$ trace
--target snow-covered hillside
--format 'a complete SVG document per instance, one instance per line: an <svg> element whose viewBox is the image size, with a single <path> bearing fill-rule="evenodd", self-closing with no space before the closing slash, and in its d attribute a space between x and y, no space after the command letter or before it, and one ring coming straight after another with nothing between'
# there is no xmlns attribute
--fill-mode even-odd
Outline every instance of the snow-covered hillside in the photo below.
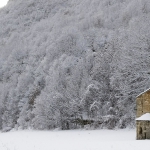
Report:
<svg viewBox="0 0 150 150"><path fill-rule="evenodd" d="M79 130L75 131L27 131L23 131L4 133L0 133L0 149L3 150L56 150L99 150L103 149L108 150L135 150L148 149L149 145L149 140L140 140L136 141L135 138L135 130L120 130L116 131L108 130L83 131L77 131Z"/></svg>
<svg viewBox="0 0 150 150"><path fill-rule="evenodd" d="M150 28L150 0L10 0L7 6L0 10L0 128L4 130L9 130L13 128L28 128L45 129L60 128L64 129L81 128L88 124L93 127L122 128L134 125L135 113L135 96L150 86Z"/></svg>

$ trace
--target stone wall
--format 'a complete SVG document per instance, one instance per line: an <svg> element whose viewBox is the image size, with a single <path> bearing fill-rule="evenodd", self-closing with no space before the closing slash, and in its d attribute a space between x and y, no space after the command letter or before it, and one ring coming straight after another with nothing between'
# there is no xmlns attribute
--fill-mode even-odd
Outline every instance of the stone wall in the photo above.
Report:
<svg viewBox="0 0 150 150"><path fill-rule="evenodd" d="M137 129L136 134L137 132L136 137L137 140L144 139L150 139L150 121L136 121L136 127L137 125L136 131Z"/></svg>
<svg viewBox="0 0 150 150"><path fill-rule="evenodd" d="M137 112L136 116L139 117L146 113L150 113L150 88L149 90L137 97L136 103L137 105Z"/></svg>

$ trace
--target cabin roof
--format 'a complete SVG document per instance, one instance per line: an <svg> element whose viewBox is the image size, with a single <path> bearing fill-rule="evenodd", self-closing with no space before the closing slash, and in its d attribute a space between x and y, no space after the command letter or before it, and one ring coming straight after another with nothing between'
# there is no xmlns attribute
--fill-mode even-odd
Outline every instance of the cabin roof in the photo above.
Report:
<svg viewBox="0 0 150 150"><path fill-rule="evenodd" d="M135 120L143 121L141 120L146 121L150 121L150 113L147 113L145 114Z"/></svg>
<svg viewBox="0 0 150 150"><path fill-rule="evenodd" d="M140 96L150 90L150 88L148 88L148 89L142 92L138 95L137 94L136 98Z"/></svg>

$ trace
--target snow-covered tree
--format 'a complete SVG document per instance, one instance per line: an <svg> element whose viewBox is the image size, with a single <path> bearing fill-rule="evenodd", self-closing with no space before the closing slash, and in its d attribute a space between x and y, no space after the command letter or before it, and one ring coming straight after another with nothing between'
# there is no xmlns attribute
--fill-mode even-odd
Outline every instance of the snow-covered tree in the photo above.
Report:
<svg viewBox="0 0 150 150"><path fill-rule="evenodd" d="M0 111L0 128L6 131L15 128L23 128L50 129L55 128L68 129L79 128L89 124L94 127L121 128L134 125L135 111L135 97L141 92L148 88L150 84L150 68L149 64L150 60L150 28L149 24L150 12L150 0L144 0L74 0L70 1L66 0L55 0L51 1L47 0L9 0L8 5L0 10Z"/></svg>

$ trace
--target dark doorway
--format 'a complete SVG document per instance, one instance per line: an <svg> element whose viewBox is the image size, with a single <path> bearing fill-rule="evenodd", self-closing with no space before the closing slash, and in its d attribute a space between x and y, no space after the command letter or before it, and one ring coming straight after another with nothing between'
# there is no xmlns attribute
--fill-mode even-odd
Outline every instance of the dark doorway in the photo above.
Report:
<svg viewBox="0 0 150 150"><path fill-rule="evenodd" d="M140 127L139 129L139 133L141 136L142 132L142 127Z"/></svg>

